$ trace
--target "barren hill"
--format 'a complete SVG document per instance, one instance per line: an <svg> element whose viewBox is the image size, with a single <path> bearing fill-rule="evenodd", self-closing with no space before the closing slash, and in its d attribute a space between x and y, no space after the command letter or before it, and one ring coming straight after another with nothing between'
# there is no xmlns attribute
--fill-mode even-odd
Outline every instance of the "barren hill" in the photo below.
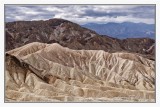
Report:
<svg viewBox="0 0 160 107"><path fill-rule="evenodd" d="M104 36L98 34L94 31L84 28L77 24L63 19L49 19L51 20L41 21L43 20L37 21L24 21L10 22L6 23L6 49L7 51L13 49L17 48L26 44L34 42L49 43L57 43L65 47L67 47L71 49L79 50L83 49L88 50L103 50L107 52L122 52L124 51L132 53L138 53L147 58L154 60L154 50L152 55L146 51L156 42L152 39L146 38L136 38L124 39L122 40L110 37L106 35Z"/></svg>
<svg viewBox="0 0 160 107"><path fill-rule="evenodd" d="M58 102L61 101L90 102L94 101L123 102L151 102L155 101L155 61L150 60L146 58L142 57L137 54L127 53L123 52L109 53L102 50L75 50L64 47L56 43L50 44L34 42L29 44L28 44L10 51L6 52L6 100L9 101L50 101L48 102L54 101Z"/></svg>

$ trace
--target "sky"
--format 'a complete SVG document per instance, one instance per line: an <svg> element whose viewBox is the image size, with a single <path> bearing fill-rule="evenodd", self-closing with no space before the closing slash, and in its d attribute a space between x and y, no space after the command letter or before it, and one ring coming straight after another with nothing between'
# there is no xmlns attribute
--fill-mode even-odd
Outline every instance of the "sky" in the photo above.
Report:
<svg viewBox="0 0 160 107"><path fill-rule="evenodd" d="M96 23L102 24L110 22L122 23L123 22L130 22L139 23L154 24L155 22L155 6L153 5L5 5L5 21L8 22L26 20L24 21L42 20L46 20L54 18L60 18L68 20L79 24Z"/></svg>

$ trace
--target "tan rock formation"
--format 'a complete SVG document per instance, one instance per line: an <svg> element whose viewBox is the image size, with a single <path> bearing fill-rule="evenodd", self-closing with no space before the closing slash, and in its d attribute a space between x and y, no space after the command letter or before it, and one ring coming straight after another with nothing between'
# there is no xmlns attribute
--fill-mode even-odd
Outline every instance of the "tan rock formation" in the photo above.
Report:
<svg viewBox="0 0 160 107"><path fill-rule="evenodd" d="M6 69L5 76L6 88L5 92L6 101L22 101L41 102L45 101L52 102L66 101L83 102L130 102L136 101L141 102L155 102L155 62L151 60L147 59L135 54L127 53L110 53L100 50L74 50L67 48L63 47L56 43L52 44L49 44L34 42L7 52L6 53Z"/></svg>

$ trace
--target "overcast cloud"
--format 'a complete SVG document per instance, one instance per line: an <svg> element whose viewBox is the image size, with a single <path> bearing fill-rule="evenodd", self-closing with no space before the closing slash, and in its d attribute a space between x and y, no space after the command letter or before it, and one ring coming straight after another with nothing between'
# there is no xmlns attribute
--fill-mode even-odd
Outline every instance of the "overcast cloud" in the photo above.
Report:
<svg viewBox="0 0 160 107"><path fill-rule="evenodd" d="M140 22L150 24L154 24L155 20L155 9L154 5L5 5L5 18L6 22L9 22L23 20L29 21L27 20L45 20L53 18L61 18L75 22L80 24L91 23L99 23L118 22L118 23L125 22L133 22L138 23Z"/></svg>

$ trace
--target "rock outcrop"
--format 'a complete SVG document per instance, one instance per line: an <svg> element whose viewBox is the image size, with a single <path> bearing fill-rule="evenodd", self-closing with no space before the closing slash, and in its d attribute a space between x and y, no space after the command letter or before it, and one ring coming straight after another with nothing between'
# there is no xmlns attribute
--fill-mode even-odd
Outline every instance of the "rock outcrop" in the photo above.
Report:
<svg viewBox="0 0 160 107"><path fill-rule="evenodd" d="M41 102L45 101L52 102L66 101L77 102L155 102L155 61L142 57L138 54L135 54L123 52L109 53L102 50L75 50L64 47L56 43L50 44L34 42L23 46L6 52L6 74L5 72L6 77L5 79L6 85L5 90L6 88L5 95L6 101L24 101Z"/></svg>

